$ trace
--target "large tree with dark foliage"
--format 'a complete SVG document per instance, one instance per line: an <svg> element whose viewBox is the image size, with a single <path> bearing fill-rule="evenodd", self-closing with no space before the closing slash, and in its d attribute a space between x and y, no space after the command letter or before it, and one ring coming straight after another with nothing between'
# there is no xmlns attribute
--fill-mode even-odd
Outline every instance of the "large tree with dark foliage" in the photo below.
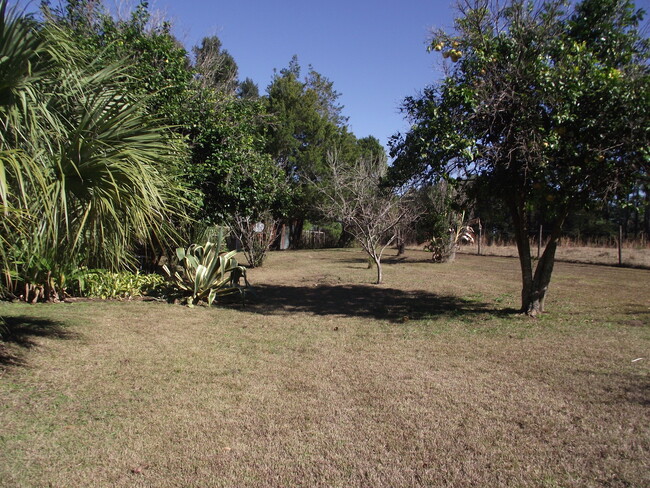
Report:
<svg viewBox="0 0 650 488"><path fill-rule="evenodd" d="M267 150L286 174L291 186L291 201L286 210L291 222L291 241L293 246L299 243L304 221L310 218L316 218L318 203L322 196L312 185L312 181L322 181L326 174L326 163L327 153L334 148L345 152L349 148L356 148L356 138L347 130L346 119L342 114L343 107L338 104L339 93L334 90L333 83L310 66L306 77L301 78L301 68L295 55L288 66L277 73L267 89L267 110L275 118L275 122L268 131Z"/></svg>
<svg viewBox="0 0 650 488"><path fill-rule="evenodd" d="M525 1L461 0L454 33L436 32L429 48L448 60L448 74L442 82L425 88L420 96L406 98L403 108L413 125L407 133L392 139L392 152L396 159L391 176L400 182L415 178L433 181L443 177L470 179L502 198L513 221L522 274L522 311L533 316L542 312L554 264L557 243L568 215L597 203L625 196L632 183L647 179L649 151L650 80L648 66L648 42L637 30L645 12L635 9L632 0L585 0L572 7L560 0L538 3ZM531 209L544 213L545 220L553 225L544 253L534 268L529 244Z"/></svg>

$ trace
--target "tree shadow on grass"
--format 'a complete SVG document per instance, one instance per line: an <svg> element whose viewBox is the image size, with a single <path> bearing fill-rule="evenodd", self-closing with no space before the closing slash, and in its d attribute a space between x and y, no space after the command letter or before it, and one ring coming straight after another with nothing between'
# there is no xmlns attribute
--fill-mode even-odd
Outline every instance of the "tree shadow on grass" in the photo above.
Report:
<svg viewBox="0 0 650 488"><path fill-rule="evenodd" d="M482 315L509 316L517 312L513 309L495 309L493 304L464 300L455 296L442 296L423 291L408 291L372 285L335 285L322 284L314 286L261 285L254 288L254 295L247 303L246 309L262 314L284 314L299 312L321 315L340 315L388 320L392 322L400 322L411 319L433 318L437 316L447 316L452 317Z"/></svg>
<svg viewBox="0 0 650 488"><path fill-rule="evenodd" d="M44 337L50 337L64 339L72 338L76 335L65 329L62 323L56 321L45 319L26 316L5 316L0 318L0 366L21 366L25 364L24 357L24 353L36 345L35 338Z"/></svg>

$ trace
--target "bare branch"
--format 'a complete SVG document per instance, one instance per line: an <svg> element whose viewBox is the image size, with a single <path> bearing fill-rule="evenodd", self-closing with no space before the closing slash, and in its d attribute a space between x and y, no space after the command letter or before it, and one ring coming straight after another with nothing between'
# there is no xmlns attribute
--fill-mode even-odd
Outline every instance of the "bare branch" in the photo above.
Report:
<svg viewBox="0 0 650 488"><path fill-rule="evenodd" d="M381 180L387 169L385 160L362 158L351 164L341 163L336 150L332 150L327 155L328 185L317 184L313 186L324 195L324 200L318 209L329 218L342 222L376 264L378 273L377 284L382 282L381 258L384 251L396 238L399 225L406 220L415 218L416 214L409 194L397 195L393 192L380 186Z"/></svg>

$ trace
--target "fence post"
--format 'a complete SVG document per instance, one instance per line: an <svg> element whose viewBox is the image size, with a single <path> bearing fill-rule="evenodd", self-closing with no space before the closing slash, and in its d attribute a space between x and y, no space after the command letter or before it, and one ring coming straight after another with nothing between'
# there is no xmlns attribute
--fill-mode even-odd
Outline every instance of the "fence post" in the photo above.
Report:
<svg viewBox="0 0 650 488"><path fill-rule="evenodd" d="M618 263L620 267L622 264L622 246L623 230L623 226L619 224L619 228L618 249Z"/></svg>
<svg viewBox="0 0 650 488"><path fill-rule="evenodd" d="M479 256L481 255L481 251L482 231L482 226L480 220L478 222L478 251L477 251Z"/></svg>

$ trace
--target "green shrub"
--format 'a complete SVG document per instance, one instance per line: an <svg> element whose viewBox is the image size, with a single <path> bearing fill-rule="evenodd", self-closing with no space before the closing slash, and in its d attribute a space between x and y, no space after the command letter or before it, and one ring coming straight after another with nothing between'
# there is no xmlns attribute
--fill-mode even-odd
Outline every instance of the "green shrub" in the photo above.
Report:
<svg viewBox="0 0 650 488"><path fill-rule="evenodd" d="M76 282L76 289L71 291L80 296L105 299L116 298L131 298L154 294L164 286L165 280L163 276L156 274L142 274L125 271L119 272L113 272L101 269L95 269L91 270L80 270L74 278Z"/></svg>

